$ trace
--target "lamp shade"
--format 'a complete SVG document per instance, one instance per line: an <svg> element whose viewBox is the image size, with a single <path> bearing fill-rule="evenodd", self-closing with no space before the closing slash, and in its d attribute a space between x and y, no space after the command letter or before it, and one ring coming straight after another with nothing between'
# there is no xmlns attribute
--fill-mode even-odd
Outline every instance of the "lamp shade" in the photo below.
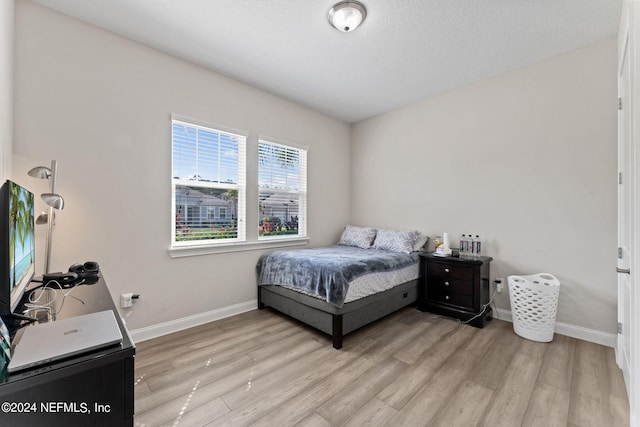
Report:
<svg viewBox="0 0 640 427"><path fill-rule="evenodd" d="M362 3L355 1L345 1L338 3L331 8L328 15L328 20L333 27L342 32L349 32L355 30L363 22L366 17L366 9Z"/></svg>
<svg viewBox="0 0 640 427"><path fill-rule="evenodd" d="M45 179L49 179L51 175L51 169L43 166L37 166L39 167L35 167L28 171L28 175L36 178Z"/></svg>
<svg viewBox="0 0 640 427"><path fill-rule="evenodd" d="M59 210L63 209L64 205L64 201L62 197L60 195L53 193L42 193L41 197L47 205Z"/></svg>
<svg viewBox="0 0 640 427"><path fill-rule="evenodd" d="M40 225L47 224L48 220L48 214L46 211L42 211L39 215L36 220L36 224Z"/></svg>

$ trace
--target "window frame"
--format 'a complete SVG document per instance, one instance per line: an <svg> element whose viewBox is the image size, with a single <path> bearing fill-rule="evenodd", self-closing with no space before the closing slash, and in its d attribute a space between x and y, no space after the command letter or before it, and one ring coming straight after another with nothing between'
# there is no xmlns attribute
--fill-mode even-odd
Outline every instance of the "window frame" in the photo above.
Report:
<svg viewBox="0 0 640 427"><path fill-rule="evenodd" d="M307 239L307 224L308 220L307 215L308 191L308 147L264 135L258 135L257 147L258 155L258 162L256 166L258 201L258 227L259 229L261 220L260 197L260 192L266 189L275 193L282 194L296 195L298 198L298 233L294 235L283 235L261 236L258 229L258 242L279 241L284 241L300 239ZM298 190L293 190L279 189L264 187L260 185L260 147L262 143L290 150L294 150L298 151L299 161Z"/></svg>
<svg viewBox="0 0 640 427"><path fill-rule="evenodd" d="M247 159L246 152L248 133L240 130L205 122L180 115L172 114L171 120L171 233L170 250L188 250L193 248L214 247L221 247L239 244L246 242L246 168ZM202 129L213 133L231 135L238 139L237 149L238 153L238 174L237 183L224 183L174 178L174 152L175 148L174 133L174 127L175 123L198 129ZM224 190L236 190L238 194L237 199L236 238L209 239L180 241L176 240L176 190L177 186L182 186ZM214 218L216 213L215 207L213 207ZM209 216L208 210L205 216Z"/></svg>

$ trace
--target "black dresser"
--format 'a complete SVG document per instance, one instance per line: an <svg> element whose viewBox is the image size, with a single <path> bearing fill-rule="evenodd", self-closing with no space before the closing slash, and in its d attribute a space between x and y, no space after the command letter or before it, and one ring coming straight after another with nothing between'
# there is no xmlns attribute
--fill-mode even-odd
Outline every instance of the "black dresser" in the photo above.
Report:
<svg viewBox="0 0 640 427"><path fill-rule="evenodd" d="M122 343L57 362L13 374L2 373L0 381L0 426L106 426L132 426L134 413L134 361L135 347L117 311L105 282L100 275L96 283L78 285L74 289L56 290L57 296L53 305L56 309L55 319L60 319L107 310L113 310L123 337ZM13 338L12 345L19 346L23 329L17 329L15 324L7 324ZM55 321L42 316L41 321ZM66 298L62 298L61 292L69 293Z"/></svg>
<svg viewBox="0 0 640 427"><path fill-rule="evenodd" d="M419 309L456 318L473 326L483 328L487 320L491 320L492 310L489 305L490 295L489 289L490 263L493 258L484 256L471 258L449 257L441 257L430 254L421 254L422 292L422 297L418 302Z"/></svg>

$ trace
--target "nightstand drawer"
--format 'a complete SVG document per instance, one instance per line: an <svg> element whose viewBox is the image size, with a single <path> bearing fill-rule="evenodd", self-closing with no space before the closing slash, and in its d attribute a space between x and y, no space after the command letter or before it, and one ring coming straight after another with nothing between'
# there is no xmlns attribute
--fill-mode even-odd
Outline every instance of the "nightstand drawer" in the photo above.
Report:
<svg viewBox="0 0 640 427"><path fill-rule="evenodd" d="M469 294L473 293L473 289L474 285L472 281L467 281L454 278L451 278L435 275L428 274L427 279L429 284L429 288L431 288L443 291L461 293Z"/></svg>
<svg viewBox="0 0 640 427"><path fill-rule="evenodd" d="M429 288L427 298L436 302L449 304L457 306L462 308L466 308L473 309L473 300L472 295L468 294L463 294L452 292L446 290L440 289L433 289Z"/></svg>
<svg viewBox="0 0 640 427"><path fill-rule="evenodd" d="M473 267L469 267L465 266L455 265L433 262L430 262L427 268L427 274L430 276L437 276L461 279L462 280L473 281Z"/></svg>

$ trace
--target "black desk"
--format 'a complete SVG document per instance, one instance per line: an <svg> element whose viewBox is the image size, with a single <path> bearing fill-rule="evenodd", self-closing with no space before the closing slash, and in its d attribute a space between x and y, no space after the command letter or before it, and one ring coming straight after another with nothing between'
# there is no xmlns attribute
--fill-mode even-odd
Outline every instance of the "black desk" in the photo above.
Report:
<svg viewBox="0 0 640 427"><path fill-rule="evenodd" d="M97 283L79 285L63 300L60 290L55 291L58 295L53 307L57 309L56 318L61 319L104 310L113 310L123 336L123 343L27 371L5 375L0 380L0 426L132 426L134 411L134 361L135 347L118 313L104 280L100 277ZM8 324L13 340L12 344L19 347L22 331L14 325Z"/></svg>

